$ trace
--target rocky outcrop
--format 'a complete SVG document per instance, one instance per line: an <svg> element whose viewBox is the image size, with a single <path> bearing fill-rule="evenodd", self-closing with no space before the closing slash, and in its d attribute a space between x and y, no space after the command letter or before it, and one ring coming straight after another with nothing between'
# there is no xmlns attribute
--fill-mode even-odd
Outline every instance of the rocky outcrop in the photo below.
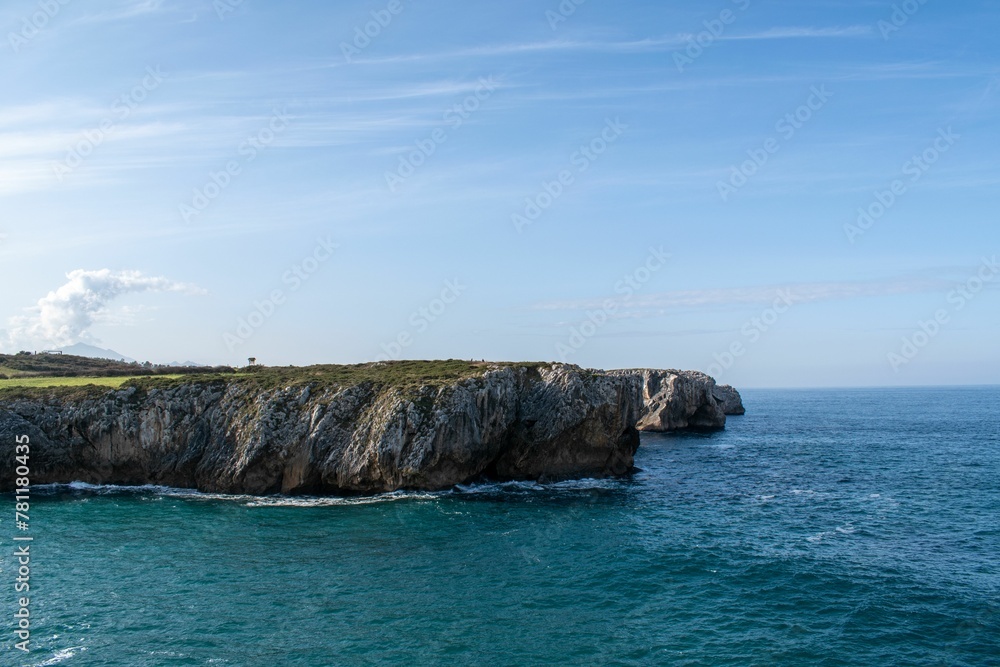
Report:
<svg viewBox="0 0 1000 667"><path fill-rule="evenodd" d="M726 420L713 395L714 380L701 374L670 371L590 371L563 364L535 365L492 365L476 376L418 386L372 381L326 383L304 380L277 387L223 378L186 380L167 386L74 394L38 391L0 395L0 455L6 470L13 470L15 435L30 436L32 483L157 484L226 493L344 494L381 492L402 489L443 489L481 477L527 480L614 476L630 473L639 440L638 430L721 428ZM11 490L13 477L0 475L0 490Z"/></svg>
<svg viewBox="0 0 1000 667"><path fill-rule="evenodd" d="M373 382L318 388L309 384L262 390L252 384L225 381L191 382L146 392L132 388L74 400L52 396L0 400L0 439L9 444L18 433L31 436L33 483L81 481L92 483L157 484L229 493L364 493L406 489L442 489L487 474L506 480L621 475L630 471L638 441L634 382L562 365L491 368L483 374L444 385L402 388ZM5 443L3 453L10 470L14 447ZM0 488L10 489L10 476L2 476Z"/></svg>
<svg viewBox="0 0 1000 667"><path fill-rule="evenodd" d="M726 415L740 416L746 413L740 393L733 387L729 385L716 385L714 392L714 396L721 406Z"/></svg>
<svg viewBox="0 0 1000 667"><path fill-rule="evenodd" d="M716 397L717 387L714 379L700 372L688 371L642 369L609 371L612 376L635 378L640 384L639 419L637 426L639 431L665 432L688 429L709 431L725 429L726 413Z"/></svg>

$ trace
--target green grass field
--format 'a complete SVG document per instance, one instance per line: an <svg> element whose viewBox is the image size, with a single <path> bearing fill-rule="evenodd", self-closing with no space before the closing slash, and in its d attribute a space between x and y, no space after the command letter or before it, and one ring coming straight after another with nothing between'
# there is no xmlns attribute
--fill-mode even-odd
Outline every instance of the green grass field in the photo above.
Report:
<svg viewBox="0 0 1000 667"><path fill-rule="evenodd" d="M45 388L52 387L79 387L91 385L118 388L128 380L143 376L126 376L122 377L26 377L7 379L0 379L0 389L8 388L31 387ZM164 375L157 378L180 378L182 375Z"/></svg>

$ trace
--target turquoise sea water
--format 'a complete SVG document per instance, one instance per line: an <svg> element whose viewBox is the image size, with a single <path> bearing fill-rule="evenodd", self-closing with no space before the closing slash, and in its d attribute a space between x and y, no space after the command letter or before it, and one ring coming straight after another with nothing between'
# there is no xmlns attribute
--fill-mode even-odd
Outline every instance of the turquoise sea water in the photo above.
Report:
<svg viewBox="0 0 1000 667"><path fill-rule="evenodd" d="M642 470L629 480L564 483L479 485L438 494L418 493L342 500L222 498L161 489L66 488L37 491L32 506L32 654L13 650L13 523L0 513L0 587L4 617L0 665L206 665L272 666L295 665L998 665L1000 657L1000 388L888 390L746 391L747 417L732 418L727 432L710 435L644 435L636 463Z"/></svg>

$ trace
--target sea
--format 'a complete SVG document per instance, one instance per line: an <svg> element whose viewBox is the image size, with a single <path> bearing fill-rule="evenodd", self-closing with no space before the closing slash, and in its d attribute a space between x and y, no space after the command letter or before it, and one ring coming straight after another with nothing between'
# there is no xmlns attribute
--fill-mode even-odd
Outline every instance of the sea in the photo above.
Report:
<svg viewBox="0 0 1000 667"><path fill-rule="evenodd" d="M81 484L33 488L30 509L30 653L16 649L17 612L14 497L0 496L0 582L0 665L122 666L225 665L254 667L373 665L983 666L1000 662L1000 387L744 391L747 416L730 418L726 431L712 434L644 434L631 478L553 483L479 483L435 493L409 492L347 499L221 496L157 487L97 487Z"/></svg>

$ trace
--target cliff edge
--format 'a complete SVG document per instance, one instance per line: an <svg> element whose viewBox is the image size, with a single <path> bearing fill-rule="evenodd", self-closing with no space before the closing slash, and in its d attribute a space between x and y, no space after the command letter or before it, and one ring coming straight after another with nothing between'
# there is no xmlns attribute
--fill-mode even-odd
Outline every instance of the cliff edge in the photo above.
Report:
<svg viewBox="0 0 1000 667"><path fill-rule="evenodd" d="M467 362L394 362L353 366L268 369L254 373L129 380L122 388L72 387L0 390L0 459L12 470L15 435L30 436L32 483L155 484L225 493L260 494L338 494L383 492L404 489L443 489L481 477L527 480L615 476L630 472L641 430L713 429L725 427L725 413L716 397L716 382L703 374L672 371L596 371L563 364L471 364ZM2 476L0 490L11 491L14 478Z"/></svg>

